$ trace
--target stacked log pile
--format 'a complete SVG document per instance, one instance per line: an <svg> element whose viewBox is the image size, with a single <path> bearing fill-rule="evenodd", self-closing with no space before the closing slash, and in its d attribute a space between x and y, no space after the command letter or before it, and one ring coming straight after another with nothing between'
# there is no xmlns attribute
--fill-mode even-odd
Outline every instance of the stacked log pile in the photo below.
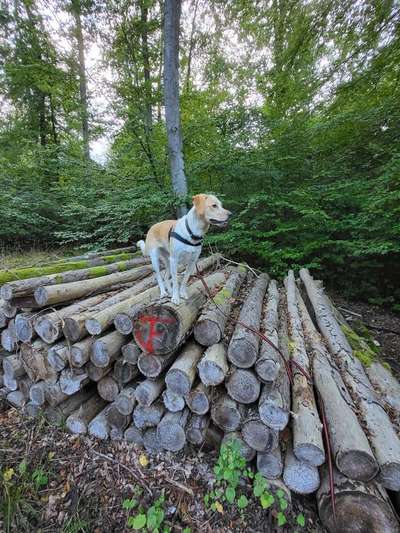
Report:
<svg viewBox="0 0 400 533"><path fill-rule="evenodd" d="M330 531L398 531L397 521L386 490L400 491L400 442L398 433L400 385L384 366L376 360L366 369L354 354L344 332L343 319L327 297L320 282L315 282L307 270L301 270L297 282L291 270L280 288L266 273L257 276L242 268L221 268L218 253L197 263L203 279L194 279L188 287L188 298L175 306L169 299L160 300L155 278L147 259L133 255L133 249L118 251L115 263L110 252L41 266L39 277L5 273L0 308L1 339L0 398L34 416L41 413L54 423L64 422L72 433L89 434L100 439L126 440L146 448L151 453L181 451L188 444L216 448L234 438L247 461L255 461L258 469L269 480L283 480L287 488L298 494L315 494L323 523ZM336 520L330 493L328 449L324 439L323 420L327 428L333 464L332 482L336 493ZM118 253L125 253L123 264L118 260Z"/></svg>

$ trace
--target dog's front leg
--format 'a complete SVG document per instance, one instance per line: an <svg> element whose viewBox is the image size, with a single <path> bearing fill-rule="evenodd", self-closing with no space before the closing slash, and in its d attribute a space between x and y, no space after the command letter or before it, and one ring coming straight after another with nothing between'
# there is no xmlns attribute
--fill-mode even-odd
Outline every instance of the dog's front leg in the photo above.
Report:
<svg viewBox="0 0 400 533"><path fill-rule="evenodd" d="M170 254L170 270L172 282L172 297L171 302L179 306L180 300L179 293L178 272L178 268L179 258L176 250L175 252Z"/></svg>
<svg viewBox="0 0 400 533"><path fill-rule="evenodd" d="M187 288L187 283L191 275L194 273L195 269L196 263L200 255L200 251L199 253L195 253L191 255L190 259L183 277L180 287L180 297L184 299L188 299Z"/></svg>

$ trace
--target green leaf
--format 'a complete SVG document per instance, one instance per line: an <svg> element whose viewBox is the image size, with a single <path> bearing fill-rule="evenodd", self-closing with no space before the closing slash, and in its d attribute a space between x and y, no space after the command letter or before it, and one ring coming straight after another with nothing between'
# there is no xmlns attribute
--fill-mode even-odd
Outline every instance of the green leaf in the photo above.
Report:
<svg viewBox="0 0 400 533"><path fill-rule="evenodd" d="M144 528L146 524L147 520L146 515L144 514L139 514L133 517L129 517L128 521L128 525L132 528L136 530L139 530Z"/></svg>
<svg viewBox="0 0 400 533"><path fill-rule="evenodd" d="M280 508L282 511L286 510L288 506L288 502L285 499L281 498L279 500L279 504Z"/></svg>
<svg viewBox="0 0 400 533"><path fill-rule="evenodd" d="M277 516L278 522L278 526L282 526L287 523L287 519L284 513L280 512L278 512Z"/></svg>
<svg viewBox="0 0 400 533"><path fill-rule="evenodd" d="M245 495L241 495L237 502L239 509L243 509L247 507L249 502L248 501L247 497Z"/></svg>
<svg viewBox="0 0 400 533"><path fill-rule="evenodd" d="M273 504L275 500L272 494L265 492L261 495L260 500L260 502L263 509L267 509L268 508Z"/></svg>
<svg viewBox="0 0 400 533"><path fill-rule="evenodd" d="M25 474L27 471L28 465L26 461L24 459L18 466L18 470L21 475Z"/></svg>
<svg viewBox="0 0 400 533"><path fill-rule="evenodd" d="M227 487L225 491L226 500L231 504L233 503L235 499L236 493L235 489L232 487Z"/></svg>
<svg viewBox="0 0 400 533"><path fill-rule="evenodd" d="M282 489L278 489L276 492L276 496L279 498L283 498L285 497L285 493Z"/></svg>
<svg viewBox="0 0 400 533"><path fill-rule="evenodd" d="M125 499L123 502L122 507L124 510L128 510L133 509L136 505L137 507L138 502L136 499L130 498L132 499Z"/></svg>
<svg viewBox="0 0 400 533"><path fill-rule="evenodd" d="M300 513L301 514L298 514L296 518L296 522L299 526L304 527L305 525L305 518L304 514Z"/></svg>

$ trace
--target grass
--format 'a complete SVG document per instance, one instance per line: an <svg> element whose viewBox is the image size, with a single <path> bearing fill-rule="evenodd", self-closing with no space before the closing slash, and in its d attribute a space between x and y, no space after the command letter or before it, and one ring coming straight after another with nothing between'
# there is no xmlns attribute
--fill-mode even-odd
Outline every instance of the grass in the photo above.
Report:
<svg viewBox="0 0 400 533"><path fill-rule="evenodd" d="M47 262L54 261L70 256L77 255L81 252L70 248L58 248L56 250L46 250L34 248L11 250L2 247L0 254L0 270L7 269L30 266L35 267Z"/></svg>

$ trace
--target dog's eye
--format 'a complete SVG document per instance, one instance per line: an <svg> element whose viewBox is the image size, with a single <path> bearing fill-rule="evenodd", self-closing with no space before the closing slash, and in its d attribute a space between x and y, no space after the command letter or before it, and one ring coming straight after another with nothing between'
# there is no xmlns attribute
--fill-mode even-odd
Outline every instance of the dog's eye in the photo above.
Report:
<svg viewBox="0 0 400 533"><path fill-rule="evenodd" d="M219 206L217 204L213 204L212 206L213 208L217 208Z"/></svg>

